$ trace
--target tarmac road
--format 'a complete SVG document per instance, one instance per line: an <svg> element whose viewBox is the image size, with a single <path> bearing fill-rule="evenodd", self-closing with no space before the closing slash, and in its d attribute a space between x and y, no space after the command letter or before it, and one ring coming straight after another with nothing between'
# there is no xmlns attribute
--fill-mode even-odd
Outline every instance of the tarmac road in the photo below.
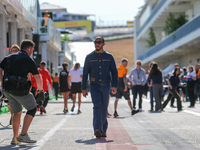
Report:
<svg viewBox="0 0 200 150"><path fill-rule="evenodd" d="M143 111L133 116L132 117L128 106L126 100L122 99L119 101L118 110L119 118L113 118L113 116L108 118L109 127L107 133L107 138L102 138L96 139L93 134L92 121L93 117L92 112L92 105L90 95L88 98L83 100L81 108L82 113L77 116L77 104L74 112L69 112L66 116L63 112L63 99L59 97L58 101L54 100L49 101L47 108L47 114L41 115L37 112L28 132L31 138L37 140L37 144L28 144L24 143L19 145L10 145L12 137L12 129L10 126L6 128L0 126L0 150L20 149L21 150L29 149L36 150L196 150L200 149L200 105L198 101L195 108L186 108L189 106L189 102L182 102L184 107L184 111L178 113L176 108L171 108L169 107L165 108L165 112L159 113L152 113L148 111L150 108L150 104L148 99L143 100ZM0 122L4 124L8 124L10 117L10 113L0 115ZM109 109L109 112L113 114L113 109L114 97L111 97ZM68 108L70 110L73 102L69 99Z"/></svg>

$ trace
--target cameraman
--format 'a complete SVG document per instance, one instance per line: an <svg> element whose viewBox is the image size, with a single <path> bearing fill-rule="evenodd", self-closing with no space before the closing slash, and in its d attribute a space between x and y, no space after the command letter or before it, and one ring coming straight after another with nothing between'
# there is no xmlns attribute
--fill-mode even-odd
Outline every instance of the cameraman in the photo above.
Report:
<svg viewBox="0 0 200 150"><path fill-rule="evenodd" d="M5 57L1 63L0 64L0 82L3 83L3 91L6 97L7 98L8 98L12 113L14 113L13 118L12 126L13 128L13 132L14 136L11 142L11 144L20 144L20 142L31 143L35 143L36 141L35 140L31 140L27 133L28 130L31 123L36 112L36 107L37 105L35 100L33 96L29 91L28 94L24 94L23 96L16 96L18 93L14 93L17 91L17 86L15 86L11 87L7 86L9 80L10 82L12 76L17 76L18 82L17 82L19 85L19 78L23 78L27 79L27 77L28 73L32 73L34 76L36 80L38 89L37 94L43 94L42 79L38 72L36 64L33 59L28 56L32 55L34 49L35 43L30 40L23 40L21 44L21 49L18 53L9 55L10 56ZM20 120L22 112L22 104L27 110L27 112L24 118L24 121L22 129L20 136L19 134ZM18 91L21 95L20 91ZM10 94L12 93L16 94Z"/></svg>

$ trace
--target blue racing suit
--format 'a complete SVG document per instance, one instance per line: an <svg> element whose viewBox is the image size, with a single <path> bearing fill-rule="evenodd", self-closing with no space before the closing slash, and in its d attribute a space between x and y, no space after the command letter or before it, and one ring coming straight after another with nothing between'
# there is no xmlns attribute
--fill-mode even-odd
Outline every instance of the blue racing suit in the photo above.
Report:
<svg viewBox="0 0 200 150"><path fill-rule="evenodd" d="M99 130L101 130L105 134L108 126L107 119L107 110L109 97L110 89L110 84L112 81L112 87L116 87L117 89L118 83L118 74L115 62L113 56L109 53L104 51L101 53L96 53L94 50L93 52L89 54L86 56L84 65L82 83L82 90L86 90L87 86L86 87L87 83L88 76L89 74L91 96L93 104L93 123L94 131Z"/></svg>

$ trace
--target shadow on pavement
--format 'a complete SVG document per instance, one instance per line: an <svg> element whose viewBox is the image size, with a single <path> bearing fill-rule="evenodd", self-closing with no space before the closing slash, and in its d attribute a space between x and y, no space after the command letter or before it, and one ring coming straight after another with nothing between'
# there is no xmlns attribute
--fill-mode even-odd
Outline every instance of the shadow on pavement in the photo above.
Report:
<svg viewBox="0 0 200 150"><path fill-rule="evenodd" d="M106 117L108 118L121 119L123 119L131 117L132 116L126 116L120 117L122 116L118 117L114 117L110 116L112 117Z"/></svg>
<svg viewBox="0 0 200 150"><path fill-rule="evenodd" d="M0 130L3 130L12 129L12 126L8 127L4 127L0 128Z"/></svg>
<svg viewBox="0 0 200 150"><path fill-rule="evenodd" d="M81 140L77 140L74 142L78 143L82 143L88 145L96 144L95 143L95 139L85 140L79 139Z"/></svg>
<svg viewBox="0 0 200 150"><path fill-rule="evenodd" d="M69 115L79 115L76 113L65 114L63 113L57 113L53 115L64 115L62 116Z"/></svg>
<svg viewBox="0 0 200 150"><path fill-rule="evenodd" d="M19 144L21 145L10 145L4 146L0 146L0 149L5 150L15 149L17 150L21 149L19 150L26 150L32 147L33 145L34 144L23 145ZM26 142L26 144L27 144L27 143Z"/></svg>
<svg viewBox="0 0 200 150"><path fill-rule="evenodd" d="M46 116L46 114L41 114L43 115L39 114L34 115L36 116L40 116L41 117Z"/></svg>
<svg viewBox="0 0 200 150"><path fill-rule="evenodd" d="M97 143L107 143L114 142L114 140L106 140L106 138L100 137L102 138L98 138L87 140L83 140L79 139L81 140L76 140L76 143L83 143L87 145L91 145Z"/></svg>
<svg viewBox="0 0 200 150"><path fill-rule="evenodd" d="M102 138L96 138L95 141L97 143L107 143L114 142L114 140L108 140L104 137L100 137Z"/></svg>

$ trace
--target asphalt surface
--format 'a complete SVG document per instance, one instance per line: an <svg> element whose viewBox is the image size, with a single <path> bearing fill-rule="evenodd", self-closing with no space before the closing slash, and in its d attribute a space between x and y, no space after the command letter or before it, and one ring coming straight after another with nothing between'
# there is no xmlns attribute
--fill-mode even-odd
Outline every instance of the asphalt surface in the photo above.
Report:
<svg viewBox="0 0 200 150"><path fill-rule="evenodd" d="M169 104L163 113L155 113L149 112L150 106L149 100L145 98L143 100L143 111L132 116L126 100L122 99L119 101L118 110L119 117L115 118L112 116L108 118L109 127L107 133L107 138L102 138L96 139L93 133L92 121L93 117L92 112L92 105L90 95L87 99L83 98L81 109L82 113L77 115L77 103L74 112L69 112L66 116L63 112L63 99L53 100L49 101L47 108L47 113L41 116L38 111L28 131L31 138L37 140L37 143L33 144L29 144L23 143L19 145L10 145L12 137L12 130L11 126L5 127L0 127L0 150L20 149L21 150L29 149L36 150L57 150L55 149L63 150L196 150L200 149L200 107L199 100L196 104L195 108L188 108L190 102L182 102L184 111L178 113L176 108L170 108ZM7 113L0 116L0 122L5 125L9 123L10 115L11 114ZM114 97L111 97L109 108L109 113L113 114ZM72 106L72 102L69 98L68 109L70 110ZM25 109L23 115L25 115ZM22 125L23 118L21 122Z"/></svg>

